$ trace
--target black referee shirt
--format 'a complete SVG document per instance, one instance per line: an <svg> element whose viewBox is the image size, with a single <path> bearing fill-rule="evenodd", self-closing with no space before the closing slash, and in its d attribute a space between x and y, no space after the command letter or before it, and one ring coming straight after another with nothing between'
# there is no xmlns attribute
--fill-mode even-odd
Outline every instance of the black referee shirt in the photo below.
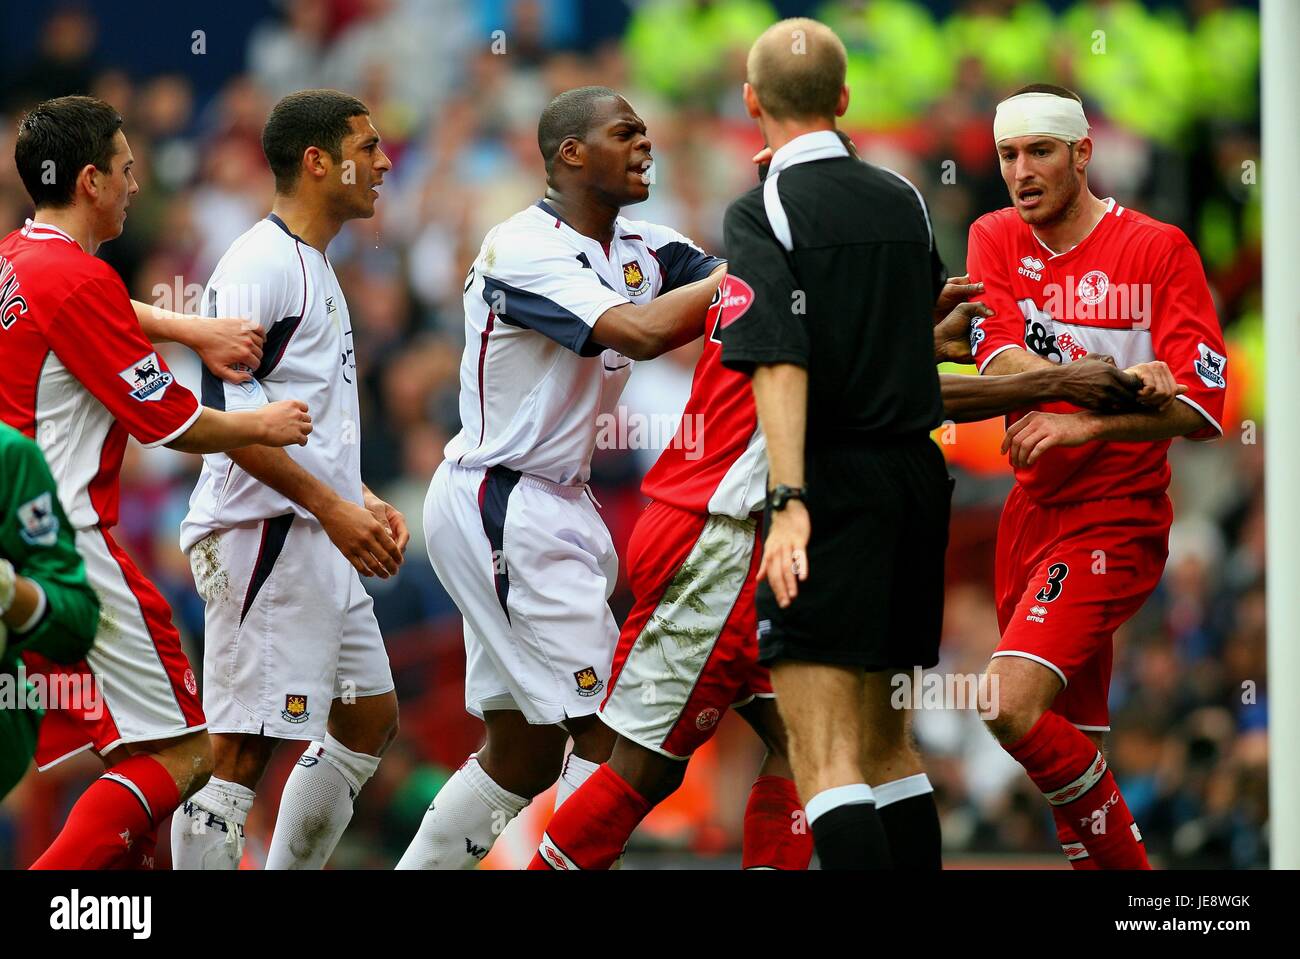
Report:
<svg viewBox="0 0 1300 959"><path fill-rule="evenodd" d="M936 250L924 200L909 180L851 157L834 131L803 134L775 152L765 181L730 204L723 224L729 275L752 288L751 303L721 329L722 364L750 374L758 363L793 363L810 371L806 436L810 450L819 438L838 440L925 434L942 422L942 406L933 348L932 310L946 277Z"/></svg>

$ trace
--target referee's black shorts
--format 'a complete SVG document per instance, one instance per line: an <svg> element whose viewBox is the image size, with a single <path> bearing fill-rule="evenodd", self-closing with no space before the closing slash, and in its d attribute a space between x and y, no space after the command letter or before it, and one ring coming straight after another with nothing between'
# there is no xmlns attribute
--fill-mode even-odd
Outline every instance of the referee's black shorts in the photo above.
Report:
<svg viewBox="0 0 1300 959"><path fill-rule="evenodd" d="M927 434L899 440L875 440L808 448L806 472L811 533L808 549L809 574L791 605L781 610L766 579L759 583L756 594L760 660L767 665L786 660L857 666L869 671L915 667L930 668L937 664L944 606L944 567L953 483L941 452Z"/></svg>

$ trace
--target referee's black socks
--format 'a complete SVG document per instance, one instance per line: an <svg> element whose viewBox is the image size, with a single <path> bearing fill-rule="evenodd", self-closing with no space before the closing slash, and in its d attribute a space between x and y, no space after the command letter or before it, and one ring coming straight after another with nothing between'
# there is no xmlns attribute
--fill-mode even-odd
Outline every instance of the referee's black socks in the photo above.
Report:
<svg viewBox="0 0 1300 959"><path fill-rule="evenodd" d="M887 836L894 869L902 870L940 870L942 866L940 823L932 787L926 775L921 773L873 787L877 811Z"/></svg>
<svg viewBox="0 0 1300 959"><path fill-rule="evenodd" d="M815 795L804 806L813 835L815 847L822 870L836 870L887 869L891 867L889 842L876 807L872 789L863 782L830 788Z"/></svg>

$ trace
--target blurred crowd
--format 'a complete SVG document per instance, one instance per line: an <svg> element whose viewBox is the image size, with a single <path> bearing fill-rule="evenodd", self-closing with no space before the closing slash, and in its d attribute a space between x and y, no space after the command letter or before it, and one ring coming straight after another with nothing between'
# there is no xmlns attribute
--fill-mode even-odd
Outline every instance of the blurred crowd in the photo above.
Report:
<svg viewBox="0 0 1300 959"><path fill-rule="evenodd" d="M725 204L756 181L751 156L762 144L739 99L747 46L776 17L808 13L834 26L849 48L850 109L844 123L865 158L905 173L925 193L949 273L962 273L968 224L1007 202L990 133L995 102L1028 81L1062 82L1083 94L1097 148L1089 179L1094 192L1183 227L1201 252L1228 340L1231 393L1222 442L1173 444L1175 522L1167 571L1158 593L1117 638L1111 761L1155 859L1169 866L1248 867L1266 864L1267 791L1260 266L1258 15L1253 5L1202 0L1183 3L840 0L818 3L747 0L652 0L628 4L587 0L289 0L264 6L216 95L201 96L184 73L150 70L150 38L142 37L138 61L103 62L96 39L109 12L89 5L53 9L27 62L13 63L0 91L0 232L19 226L31 210L10 158L22 108L49 96L91 92L122 112L141 184L122 237L101 249L138 299L193 312L210 271L229 243L268 211L273 187L260 147L260 127L276 98L295 89L333 85L364 99L393 161L374 219L351 222L329 249L354 321L363 405L363 478L405 513L414 536L399 577L369 584L388 641L402 708L402 734L362 796L335 864L386 867L396 861L449 767L478 745L479 724L463 712L460 618L430 568L420 532L422 497L447 440L459 429L456 399L463 338L462 281L487 229L540 197L544 184L535 123L549 97L594 82L619 89L647 121L657 165L652 199L625 214L671 225L717 253ZM916 726L939 796L950 863L987 853L1058 864L1050 818L1026 777L967 711L921 710ZM942 673L980 673L997 639L991 577L997 516L1012 479L997 449L1002 427L992 422L945 434L943 447L957 476ZM718 862L737 851L744 796L761 756L758 742L733 720L694 765L686 786L638 834L629 864ZM195 665L202 661L202 610L176 536L199 465L195 457L132 446L125 466L120 536L169 598ZM0 807L0 866L23 866L39 852L96 765L87 758L27 782ZM598 450L592 484L620 550L642 504L637 484L656 450ZM697 353L689 347L637 368L623 401L632 413L680 413ZM270 803L249 824L251 862L269 837ZM182 382L198 385L197 361L181 349L166 353ZM282 780L296 751L286 749L267 781ZM611 602L620 619L631 603L622 581Z"/></svg>

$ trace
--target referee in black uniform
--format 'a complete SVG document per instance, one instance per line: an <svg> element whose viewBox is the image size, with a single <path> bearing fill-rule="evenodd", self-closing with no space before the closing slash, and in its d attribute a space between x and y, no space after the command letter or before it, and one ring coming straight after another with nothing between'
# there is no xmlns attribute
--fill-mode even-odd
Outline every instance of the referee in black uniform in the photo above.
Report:
<svg viewBox="0 0 1300 959"><path fill-rule="evenodd" d="M723 228L730 273L753 288L752 305L721 332L724 365L750 373L769 460L767 523L757 602L761 659L772 667L772 681L790 737L790 757L823 868L939 867L939 828L932 790L910 741L906 712L890 708L891 675L937 664L942 621L944 564L951 492L945 461L928 434L943 420L931 316L945 277L923 199L908 180L850 157L834 126L848 105L844 47L834 33L818 22L797 17L771 26L749 52L745 103L774 152L765 181L729 206Z"/></svg>

